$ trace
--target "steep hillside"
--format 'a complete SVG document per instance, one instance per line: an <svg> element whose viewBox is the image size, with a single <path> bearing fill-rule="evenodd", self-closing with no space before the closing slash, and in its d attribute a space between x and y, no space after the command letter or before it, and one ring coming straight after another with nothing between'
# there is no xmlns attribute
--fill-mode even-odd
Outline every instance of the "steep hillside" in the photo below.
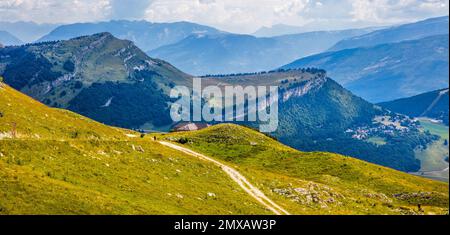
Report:
<svg viewBox="0 0 450 235"><path fill-rule="evenodd" d="M0 31L0 43L4 45L4 46L19 45L20 45L24 43L19 39L10 33L6 31Z"/></svg>
<svg viewBox="0 0 450 235"><path fill-rule="evenodd" d="M1 83L0 84L0 195L0 214L143 214L271 214L267 210L234 183L220 168L208 163L167 148L155 142L140 138L140 134L124 130L108 127L70 112L47 107ZM15 131L11 126L16 123Z"/></svg>
<svg viewBox="0 0 450 235"><path fill-rule="evenodd" d="M296 59L319 53L324 51L340 40L350 37L370 32L370 29L357 29L353 30L312 32L268 38L259 38L248 35L225 34L205 35L193 35L177 43L159 48L148 52L152 57L160 58L170 62L182 70L194 75L219 74L265 71L276 68Z"/></svg>
<svg viewBox="0 0 450 235"><path fill-rule="evenodd" d="M5 78L5 82L15 88L50 106L68 109L102 122L112 125L123 127L138 127L146 123L162 125L171 122L168 112L160 112L168 109L167 103L169 99L166 94L174 84L186 84L190 76L183 73L164 61L150 58L131 42L117 39L107 32L96 35L81 37L66 41L40 43L17 47L11 47L0 49L0 74Z"/></svg>
<svg viewBox="0 0 450 235"><path fill-rule="evenodd" d="M145 51L151 50L166 45L175 43L193 34L198 34L202 35L207 34L216 34L221 31L210 27L187 22L165 23L153 23L145 21L132 21L120 20L118 21L114 21L94 23L81 23L59 26L47 35L38 40L38 42L61 40L66 40L77 37L95 34L104 32L108 32L120 39L124 39L132 41L140 48Z"/></svg>
<svg viewBox="0 0 450 235"><path fill-rule="evenodd" d="M277 203L285 208L289 208L290 212L294 214L412 214L419 212L416 205L420 204L425 211L420 213L446 213L448 208L448 184L429 180L396 171L347 157L329 153L307 153L298 151L280 144L264 135L247 128L234 125L218 125L199 131L184 133L171 133L160 137L176 143L182 140L187 143L183 146L213 157L227 164L233 165Z"/></svg>
<svg viewBox="0 0 450 235"><path fill-rule="evenodd" d="M418 95L413 97L396 100L378 104L392 111L410 116L411 117L427 117L443 121L448 127L449 124L449 89L447 88Z"/></svg>
<svg viewBox="0 0 450 235"><path fill-rule="evenodd" d="M362 97L372 102L381 102L413 96L422 93L443 88L448 87L449 67L449 35L439 35L413 41L406 41L398 43L380 45L372 47L351 49L333 52L328 52L301 59L285 66L283 68L317 67L327 70L328 74L345 87L357 95Z"/></svg>
<svg viewBox="0 0 450 235"><path fill-rule="evenodd" d="M449 34L449 19L448 15L443 17L433 18L409 24L407 24L379 30L363 35L354 37L354 38L345 39L338 43L329 50L331 51L337 51L347 49L363 47L370 47L381 44L394 43L409 40L415 40L436 35Z"/></svg>
<svg viewBox="0 0 450 235"><path fill-rule="evenodd" d="M131 132L120 129L108 127L69 111L57 109L52 109L28 97L21 93L14 90L0 81L0 139L12 138L12 131L16 132L16 138L21 139L54 140L61 139L61 140L74 139L99 140L120 140L125 139L125 134L136 134Z"/></svg>
<svg viewBox="0 0 450 235"><path fill-rule="evenodd" d="M279 123L277 131L271 134L288 146L304 151L325 151L338 153L354 157L407 172L420 170L420 161L415 158L414 150L419 147L425 146L439 137L421 133L419 123L404 116L391 113L352 94L327 76L323 70L311 69L279 71L260 74L234 75L218 77L205 77L205 86L214 84L227 85L236 85L279 86L280 93L279 108ZM251 127L259 128L259 123L245 123Z"/></svg>

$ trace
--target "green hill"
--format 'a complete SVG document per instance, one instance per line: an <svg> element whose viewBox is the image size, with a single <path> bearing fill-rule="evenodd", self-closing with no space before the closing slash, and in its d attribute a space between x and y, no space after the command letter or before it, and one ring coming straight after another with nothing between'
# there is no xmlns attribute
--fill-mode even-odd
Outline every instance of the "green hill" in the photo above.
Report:
<svg viewBox="0 0 450 235"><path fill-rule="evenodd" d="M160 136L168 141L186 143L184 146L220 160L220 161L233 166L250 179L261 189L278 204L296 214L413 214L418 212L418 203L425 210L424 214L447 213L448 207L448 184L425 179L344 156L330 153L313 152L309 153L298 151L283 145L264 135L247 128L229 124L223 124L199 131L183 133L176 133Z"/></svg>
<svg viewBox="0 0 450 235"><path fill-rule="evenodd" d="M265 208L239 188L217 167L165 147L155 142L141 139L140 134L103 125L67 111L49 108L37 102L5 85L0 82L0 214L271 214ZM12 122L16 123L16 136L12 136ZM213 192L213 197L207 196Z"/></svg>
<svg viewBox="0 0 450 235"><path fill-rule="evenodd" d="M271 213L242 190L218 167L163 146L158 143L131 131L106 126L70 112L46 107L0 82L0 196L0 214L269 214ZM448 184L424 179L331 153L302 153L282 145L260 133L236 125L220 125L198 132L167 135L163 138L175 141L183 136L188 138L188 146L215 158L239 170L255 185L292 214L413 214L417 213L436 214L446 213L448 209ZM418 211L417 204L421 205L425 212Z"/></svg>

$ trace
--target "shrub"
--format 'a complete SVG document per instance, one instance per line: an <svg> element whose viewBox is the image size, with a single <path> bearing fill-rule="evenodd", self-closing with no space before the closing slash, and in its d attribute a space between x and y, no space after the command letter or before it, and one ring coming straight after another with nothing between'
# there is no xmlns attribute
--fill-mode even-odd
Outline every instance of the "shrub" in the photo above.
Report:
<svg viewBox="0 0 450 235"><path fill-rule="evenodd" d="M178 142L178 143L183 144L187 144L189 141L187 138L183 137L179 139Z"/></svg>

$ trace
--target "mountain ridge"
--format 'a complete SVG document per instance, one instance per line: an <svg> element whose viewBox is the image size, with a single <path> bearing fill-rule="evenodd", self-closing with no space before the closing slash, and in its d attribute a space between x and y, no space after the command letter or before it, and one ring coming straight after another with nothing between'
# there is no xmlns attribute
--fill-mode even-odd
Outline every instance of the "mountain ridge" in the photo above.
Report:
<svg viewBox="0 0 450 235"><path fill-rule="evenodd" d="M253 35L257 37L271 37L285 35L303 33L304 31L303 27L290 25L281 24L277 24L270 27L266 27L264 26L260 28L251 35Z"/></svg>
<svg viewBox="0 0 450 235"><path fill-rule="evenodd" d="M383 44L372 47L348 49L340 51L331 51L301 59L284 66L281 68L314 67L318 67L327 70L330 76L356 94L372 102L382 102L414 95L448 86L448 35L437 35L421 39L389 44ZM383 89L383 93L378 92ZM429 79L433 79L431 83Z"/></svg>
<svg viewBox="0 0 450 235"><path fill-rule="evenodd" d="M221 32L221 31L211 27L188 22L162 23L153 23L146 21L113 20L112 21L93 23L79 23L59 26L51 32L38 40L38 42L61 40L68 40L76 37L90 35L103 32L108 32L120 39L124 39L132 41L140 48L145 51L155 49L164 45L175 43L183 39L192 34L215 34Z"/></svg>
<svg viewBox="0 0 450 235"><path fill-rule="evenodd" d="M332 31L325 31L309 32L298 34L259 38L251 35L231 34L193 35L184 39L177 43L161 47L154 50L148 51L149 55L168 61L184 71L196 75L240 73L266 71L279 67L295 59L321 52L326 50L337 42L345 38L370 32L370 29L348 29L350 30Z"/></svg>
<svg viewBox="0 0 450 235"><path fill-rule="evenodd" d="M15 36L10 33L6 31L1 31L0 29L0 44L1 42L4 46L8 46L19 45L23 44L23 42Z"/></svg>
<svg viewBox="0 0 450 235"><path fill-rule="evenodd" d="M48 33L59 25L57 24L40 24L30 21L16 21L12 22L4 21L0 21L0 30L8 31L9 32L16 36L22 41L26 43L30 43L33 42L44 35Z"/></svg>
<svg viewBox="0 0 450 235"><path fill-rule="evenodd" d="M432 18L416 22L392 27L375 31L364 35L352 38L346 39L338 43L329 50L332 51L336 51L361 47L368 47L375 46L380 44L395 43L408 40L416 40L435 35L449 34L449 17L447 16Z"/></svg>

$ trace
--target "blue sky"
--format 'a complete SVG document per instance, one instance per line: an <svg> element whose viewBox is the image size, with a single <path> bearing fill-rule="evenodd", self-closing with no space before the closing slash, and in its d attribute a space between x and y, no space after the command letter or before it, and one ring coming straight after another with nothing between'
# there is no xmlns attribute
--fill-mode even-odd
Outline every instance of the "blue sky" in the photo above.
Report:
<svg viewBox="0 0 450 235"><path fill-rule="evenodd" d="M65 23L99 21L114 19L143 19L156 22L190 21L214 26L227 31L242 33L250 33L262 26L269 26L280 23L299 26L306 25L312 26L322 29L331 29L395 24L414 21L435 16L448 15L449 7L449 0L98 0L94 1L90 0L0 0L0 21L33 21L41 23Z"/></svg>

